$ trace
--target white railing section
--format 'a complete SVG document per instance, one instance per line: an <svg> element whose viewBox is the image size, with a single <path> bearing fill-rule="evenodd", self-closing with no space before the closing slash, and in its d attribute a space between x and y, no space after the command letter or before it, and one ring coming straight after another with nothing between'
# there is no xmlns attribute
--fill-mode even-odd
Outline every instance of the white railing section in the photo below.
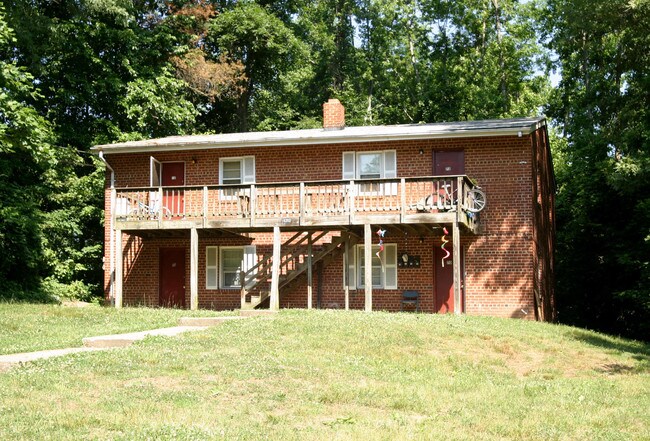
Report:
<svg viewBox="0 0 650 441"><path fill-rule="evenodd" d="M217 220L249 218L253 219L276 218L319 218L387 213L406 214L445 212L465 208L469 192L475 185L465 176L425 177L389 179L374 179L343 181L327 181L238 185L125 188L117 188L114 211L115 221L138 221Z"/></svg>

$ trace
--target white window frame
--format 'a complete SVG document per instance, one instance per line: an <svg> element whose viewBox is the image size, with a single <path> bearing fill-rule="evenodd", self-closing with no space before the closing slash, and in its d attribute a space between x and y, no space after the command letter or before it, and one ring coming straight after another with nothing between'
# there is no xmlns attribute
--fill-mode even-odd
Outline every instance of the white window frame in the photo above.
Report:
<svg viewBox="0 0 650 441"><path fill-rule="evenodd" d="M397 157L396 150L377 150L373 151L343 152L342 159L342 179L349 180L361 179L360 161L363 155L380 155L380 174L379 179L388 178L397 178ZM369 184L361 184L357 185L357 194L362 195L370 195L374 194L393 195L397 195L397 183L393 184L383 184L377 189L368 188Z"/></svg>
<svg viewBox="0 0 650 441"><path fill-rule="evenodd" d="M224 271L225 267L223 261L223 252L229 250L238 249L242 251L242 259L238 271L246 271L255 265L256 255L256 249L255 245L249 245L245 246L220 246L218 253L218 280L220 289L240 289L240 285L234 286L225 284L225 275Z"/></svg>
<svg viewBox="0 0 650 441"><path fill-rule="evenodd" d="M206 256L205 260L206 276L206 289L214 290L219 288L219 253L218 246L206 246ZM210 279L210 271L214 271L214 285L210 285L209 281ZM209 265L210 257L210 253L214 253L214 265Z"/></svg>
<svg viewBox="0 0 650 441"><path fill-rule="evenodd" d="M381 285L373 285L373 289L385 289L390 290L397 289L398 284L397 275L397 244L393 243L385 243L383 252L381 255L381 259L383 270L379 269L381 272ZM349 254L346 260L348 266L347 271L344 271L344 287L346 283L345 276L348 276L347 285L349 289L362 289L365 287L364 282L364 276L361 271L361 257L364 252L364 244L358 244L349 248ZM379 249L379 244L373 244L372 252L373 258ZM393 279L395 283L389 284L386 280Z"/></svg>
<svg viewBox="0 0 650 441"><path fill-rule="evenodd" d="M239 162L240 166L240 185L255 183L255 156L243 156L241 157L224 157L219 159L219 185L228 185L223 182L224 172L224 162ZM233 190L227 190L225 189L220 192L220 197L223 199L235 199L238 197Z"/></svg>

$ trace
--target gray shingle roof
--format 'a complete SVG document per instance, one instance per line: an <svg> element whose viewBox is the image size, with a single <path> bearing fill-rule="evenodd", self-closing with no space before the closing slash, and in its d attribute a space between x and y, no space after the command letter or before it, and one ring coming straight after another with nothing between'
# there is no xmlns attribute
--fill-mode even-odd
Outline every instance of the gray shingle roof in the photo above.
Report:
<svg viewBox="0 0 650 441"><path fill-rule="evenodd" d="M131 153L247 147L286 146L333 143L372 142L398 140L466 137L507 136L526 135L546 124L544 117L494 120L484 120L442 123L349 127L339 130L310 129L300 130L237 133L210 135L173 136L164 138L99 145L95 146L91 150L107 153Z"/></svg>

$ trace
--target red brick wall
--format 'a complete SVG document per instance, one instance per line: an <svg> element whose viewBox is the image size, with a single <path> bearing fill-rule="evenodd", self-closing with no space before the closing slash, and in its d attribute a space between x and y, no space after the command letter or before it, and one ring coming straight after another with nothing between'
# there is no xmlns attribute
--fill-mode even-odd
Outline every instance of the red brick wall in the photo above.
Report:
<svg viewBox="0 0 650 441"><path fill-rule="evenodd" d="M329 99L327 102L323 104L323 127L326 129L342 129L345 125L345 110L343 106L338 99Z"/></svg>
<svg viewBox="0 0 650 441"><path fill-rule="evenodd" d="M483 188L487 196L487 208L480 213L481 233L475 236L467 232L462 232L465 272L465 310L469 314L535 318L533 293L534 277L533 207L536 183L534 164L533 135L521 137L462 138L392 142L226 149L154 154L159 161L184 161L186 165L186 185L213 185L219 182L219 157L237 157L253 155L256 159L256 182L264 182L341 179L343 151L397 150L398 177L428 176L432 174L432 151L446 149L461 149L465 150L466 174ZM129 258L125 263L124 304L157 304L158 278L158 249L162 246L185 246L188 251L186 263L189 272L189 233L186 238L170 239L123 239L125 244L129 243ZM439 246L440 237L426 237L422 243L415 237L400 237L386 237L386 243L398 243L399 254L406 247L409 253L420 256L422 264L419 269L398 269L398 290L373 290L374 309L399 310L402 289L417 289L422 293L423 309L433 312L433 247ZM199 305L203 308L226 309L239 307L239 292L235 290L205 290L205 246L232 244L232 240L203 237L200 232L199 251ZM116 171L116 187L149 186L149 154L105 155ZM323 269L322 307L344 307L341 257ZM306 282L302 281L290 291L282 294L281 305L285 307L306 307ZM364 292L360 290L351 292L351 305L355 308L364 308ZM110 190L106 188L106 238L108 243L110 223ZM270 244L270 234L255 238L255 245ZM316 306L317 280L315 271L313 297ZM107 245L105 268L109 269L109 249ZM189 273L186 302L189 306ZM105 281L108 295L108 270ZM553 208L546 204L545 209Z"/></svg>

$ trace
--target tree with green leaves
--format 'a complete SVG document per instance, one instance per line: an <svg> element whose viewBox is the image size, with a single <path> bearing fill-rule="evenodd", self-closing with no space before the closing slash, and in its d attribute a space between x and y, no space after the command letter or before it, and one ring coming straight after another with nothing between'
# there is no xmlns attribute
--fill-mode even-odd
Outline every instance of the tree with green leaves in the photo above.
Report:
<svg viewBox="0 0 650 441"><path fill-rule="evenodd" d="M205 38L207 48L214 58L225 57L244 66L245 84L236 102L236 118L235 127L237 131L248 131L251 127L251 106L255 106L260 90L277 96L283 92L283 75L297 65L305 55L305 47L285 24L271 12L253 2L242 2L229 9L223 11L210 21L208 33Z"/></svg>
<svg viewBox="0 0 650 441"><path fill-rule="evenodd" d="M4 9L0 6L0 228L0 293L5 297L22 297L28 292L38 290L41 277L45 274L41 229L42 220L41 201L45 196L44 177L55 160L51 146L52 134L50 125L26 101L37 98L38 92L33 86L33 77L11 60L14 35L5 18Z"/></svg>
<svg viewBox="0 0 650 441"><path fill-rule="evenodd" d="M650 184L650 72L650 2L646 0L633 1L621 0L548 0L539 5L544 12L540 15L549 48L557 54L557 67L563 78L554 93L547 111L563 136L555 146L558 187L558 273L557 298L560 320L564 322L647 339L650 331L650 196L647 189Z"/></svg>

